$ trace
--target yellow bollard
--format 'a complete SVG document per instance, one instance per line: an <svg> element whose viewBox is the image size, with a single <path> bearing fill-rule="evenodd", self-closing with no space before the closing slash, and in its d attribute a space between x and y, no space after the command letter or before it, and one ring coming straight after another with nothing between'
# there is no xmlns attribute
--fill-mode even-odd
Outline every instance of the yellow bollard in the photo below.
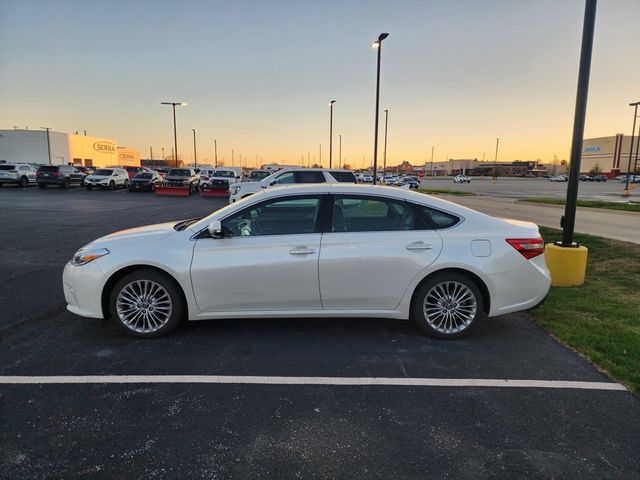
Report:
<svg viewBox="0 0 640 480"><path fill-rule="evenodd" d="M588 250L585 246L573 247L564 247L553 244L547 244L545 247L545 261L551 275L552 286L578 286L583 284L585 280Z"/></svg>

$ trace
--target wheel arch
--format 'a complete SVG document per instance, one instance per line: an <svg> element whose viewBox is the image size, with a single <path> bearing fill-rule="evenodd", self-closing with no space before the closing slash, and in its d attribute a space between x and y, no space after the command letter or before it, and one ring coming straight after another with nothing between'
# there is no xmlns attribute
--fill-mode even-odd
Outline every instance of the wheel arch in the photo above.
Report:
<svg viewBox="0 0 640 480"><path fill-rule="evenodd" d="M441 269L431 272L422 279L415 287L412 294L410 304L410 318L413 314L412 312L416 294L422 285L435 275L443 274L448 272L461 274L467 277L475 283L478 288L479 288L483 298L484 307L484 311L488 316L491 306L491 296L487 285L478 275L466 269L454 267L450 267Z"/></svg>
<svg viewBox="0 0 640 480"><path fill-rule="evenodd" d="M104 285L101 294L101 307L104 319L106 320L111 317L109 306L109 298L113 289L117 282L125 276L137 270L153 270L165 276L174 283L181 295L185 306L188 310L188 303L184 290L180 284L172 274L165 270L156 266L144 264L136 264L124 267L112 274ZM188 319L188 311L187 311L186 316Z"/></svg>

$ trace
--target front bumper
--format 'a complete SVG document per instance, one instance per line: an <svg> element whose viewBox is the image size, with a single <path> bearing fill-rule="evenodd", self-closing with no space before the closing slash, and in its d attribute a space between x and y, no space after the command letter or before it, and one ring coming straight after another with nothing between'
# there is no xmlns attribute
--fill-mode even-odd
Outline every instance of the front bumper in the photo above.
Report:
<svg viewBox="0 0 640 480"><path fill-rule="evenodd" d="M63 288L68 311L80 316L92 318L104 318L102 310L101 297L105 279L103 270L101 269L96 260L85 265L81 266L73 266L70 261L66 265L63 272Z"/></svg>

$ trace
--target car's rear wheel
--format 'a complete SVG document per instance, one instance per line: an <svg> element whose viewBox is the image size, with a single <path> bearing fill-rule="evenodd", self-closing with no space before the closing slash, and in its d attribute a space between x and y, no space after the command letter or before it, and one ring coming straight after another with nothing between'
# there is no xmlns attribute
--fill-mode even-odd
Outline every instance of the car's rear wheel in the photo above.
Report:
<svg viewBox="0 0 640 480"><path fill-rule="evenodd" d="M114 181L110 181L109 186L108 185L109 190L115 190L115 183Z"/></svg>
<svg viewBox="0 0 640 480"><path fill-rule="evenodd" d="M164 335L171 331L182 321L185 311L184 300L175 281L158 271L147 269L141 269L127 275L118 281L111 293L109 302L111 315L119 326L130 335L143 338L152 338Z"/></svg>
<svg viewBox="0 0 640 480"><path fill-rule="evenodd" d="M67 178L65 178L62 183L60 188L67 189L70 187L70 180Z"/></svg>
<svg viewBox="0 0 640 480"><path fill-rule="evenodd" d="M122 188L127 189L128 189L129 183L128 179L127 181L126 179L124 182L124 187Z"/></svg>
<svg viewBox="0 0 640 480"><path fill-rule="evenodd" d="M23 176L22 178L21 176L20 182L19 184L21 188L26 188L28 184L28 178Z"/></svg>
<svg viewBox="0 0 640 480"><path fill-rule="evenodd" d="M421 285L416 293L412 307L414 319L420 328L426 333L436 338L453 339L467 334L480 318L484 317L484 301L481 291L473 280L464 274L456 272L445 272L434 275Z"/></svg>

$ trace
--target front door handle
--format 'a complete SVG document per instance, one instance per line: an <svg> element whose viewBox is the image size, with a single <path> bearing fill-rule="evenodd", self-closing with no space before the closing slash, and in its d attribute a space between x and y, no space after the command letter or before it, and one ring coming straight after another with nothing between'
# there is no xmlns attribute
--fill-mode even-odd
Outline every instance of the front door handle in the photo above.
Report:
<svg viewBox="0 0 640 480"><path fill-rule="evenodd" d="M312 248L310 248L306 246L296 246L288 252L292 255L308 255L315 254L316 250Z"/></svg>
<svg viewBox="0 0 640 480"><path fill-rule="evenodd" d="M417 241L406 245L406 249L412 251L425 250L429 250L433 249L433 246L421 241Z"/></svg>

